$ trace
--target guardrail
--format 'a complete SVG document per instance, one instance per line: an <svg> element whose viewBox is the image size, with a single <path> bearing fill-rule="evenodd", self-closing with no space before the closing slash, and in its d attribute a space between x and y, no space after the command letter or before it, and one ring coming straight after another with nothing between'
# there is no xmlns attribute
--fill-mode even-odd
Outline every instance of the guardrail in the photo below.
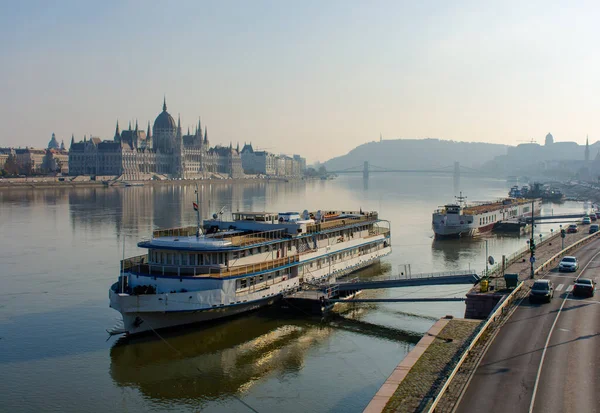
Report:
<svg viewBox="0 0 600 413"><path fill-rule="evenodd" d="M498 317L504 315L507 306L514 301L516 295L526 283L522 280L517 287L497 305L495 310L488 317L461 357L449 376L430 407L427 413L434 413L437 406L441 400L455 376L475 345L492 323L496 321ZM535 270L534 275L548 268L556 259L573 250L579 247L586 242L600 235L600 231L583 238L554 255L537 268ZM553 237L548 238L552 239Z"/></svg>

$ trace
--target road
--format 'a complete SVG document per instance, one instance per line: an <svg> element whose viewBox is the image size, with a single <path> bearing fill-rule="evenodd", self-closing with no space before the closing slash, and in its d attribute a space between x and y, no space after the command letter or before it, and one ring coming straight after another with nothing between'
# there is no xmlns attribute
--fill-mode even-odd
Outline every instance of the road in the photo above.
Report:
<svg viewBox="0 0 600 413"><path fill-rule="evenodd" d="M570 293L575 279L579 276L592 279L596 282L600 281L600 239L583 247L574 253L581 265L577 273L563 274L553 270L544 276L553 282L556 290L554 298L550 304L530 304L524 299L497 334L480 363L456 409L459 413L472 412L600 412L600 290L592 298L575 298Z"/></svg>

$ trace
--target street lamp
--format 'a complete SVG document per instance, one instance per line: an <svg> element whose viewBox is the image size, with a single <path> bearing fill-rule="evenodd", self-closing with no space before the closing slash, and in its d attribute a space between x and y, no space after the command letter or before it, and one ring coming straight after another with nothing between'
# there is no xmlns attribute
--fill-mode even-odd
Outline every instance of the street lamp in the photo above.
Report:
<svg viewBox="0 0 600 413"><path fill-rule="evenodd" d="M529 244L530 252L530 278L533 279L534 277L535 249L536 249L535 243L534 232L535 225L534 216L535 209L534 208L534 201L532 201L531 208L531 226L532 224L531 232L531 236Z"/></svg>

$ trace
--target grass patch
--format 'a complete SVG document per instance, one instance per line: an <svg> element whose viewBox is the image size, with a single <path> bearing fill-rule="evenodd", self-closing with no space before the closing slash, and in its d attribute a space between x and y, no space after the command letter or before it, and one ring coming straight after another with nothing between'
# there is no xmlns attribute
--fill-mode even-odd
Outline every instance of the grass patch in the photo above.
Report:
<svg viewBox="0 0 600 413"><path fill-rule="evenodd" d="M385 407L384 412L413 412L418 411L425 398L432 397L431 390L445 378L462 353L461 350L466 341L471 337L480 323L470 320L450 320L411 369Z"/></svg>

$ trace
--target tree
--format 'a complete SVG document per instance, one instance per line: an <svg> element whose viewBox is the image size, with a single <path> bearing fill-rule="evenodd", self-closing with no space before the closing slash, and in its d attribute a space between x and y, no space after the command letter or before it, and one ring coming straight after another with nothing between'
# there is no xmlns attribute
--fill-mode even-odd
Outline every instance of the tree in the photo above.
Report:
<svg viewBox="0 0 600 413"><path fill-rule="evenodd" d="M320 165L322 166L319 166L318 171L319 175L324 176L322 175L327 175L327 171L324 165Z"/></svg>
<svg viewBox="0 0 600 413"><path fill-rule="evenodd" d="M12 154L11 153L8 157L4 166L4 169L8 175L18 175L19 171L19 168L16 161L16 156Z"/></svg>

